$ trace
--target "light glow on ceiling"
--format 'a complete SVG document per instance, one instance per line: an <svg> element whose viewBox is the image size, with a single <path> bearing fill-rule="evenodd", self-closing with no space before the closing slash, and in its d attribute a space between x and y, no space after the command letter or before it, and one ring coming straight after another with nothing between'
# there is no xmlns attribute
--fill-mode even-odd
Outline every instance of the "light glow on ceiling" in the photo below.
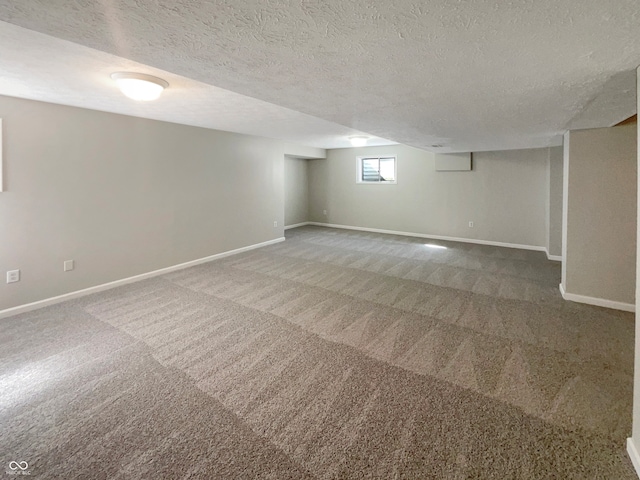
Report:
<svg viewBox="0 0 640 480"><path fill-rule="evenodd" d="M353 147L362 147L366 145L369 138L370 137L364 136L350 136L349 139Z"/></svg>

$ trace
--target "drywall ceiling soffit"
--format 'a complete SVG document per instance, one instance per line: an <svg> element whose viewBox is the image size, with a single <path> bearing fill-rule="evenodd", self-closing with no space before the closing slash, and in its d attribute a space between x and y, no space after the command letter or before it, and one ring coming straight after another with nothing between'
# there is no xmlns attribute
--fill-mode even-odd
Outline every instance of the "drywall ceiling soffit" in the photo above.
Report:
<svg viewBox="0 0 640 480"><path fill-rule="evenodd" d="M286 142L320 148L344 148L350 146L349 136L362 134L362 132L286 108L226 90L103 52L0 21L0 94L11 96L195 126L279 139ZM113 71L135 71L155 75L169 82L170 86L156 102L136 102L124 97L109 76ZM384 139L373 137L368 141L371 146L395 143Z"/></svg>
<svg viewBox="0 0 640 480"><path fill-rule="evenodd" d="M91 1L26 0L0 3L0 20L51 35L332 122L431 151L433 143L446 145L439 151L468 151L545 146L575 120L579 125L608 126L625 117L617 102L598 101L616 75L633 70L640 61L640 16L637 0L530 0L455 2L451 0L415 1L327 0L320 2L261 1L257 0Z"/></svg>

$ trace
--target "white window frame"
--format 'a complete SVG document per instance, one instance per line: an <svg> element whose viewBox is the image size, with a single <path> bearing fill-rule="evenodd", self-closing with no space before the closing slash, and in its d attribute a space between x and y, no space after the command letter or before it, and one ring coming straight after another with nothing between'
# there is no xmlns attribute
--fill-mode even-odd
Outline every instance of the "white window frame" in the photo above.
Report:
<svg viewBox="0 0 640 480"><path fill-rule="evenodd" d="M356 157L356 183L359 184L377 185L392 184L397 184L397 155L393 154L388 154L384 155L365 155ZM394 168L394 181L366 181L362 180L362 161L366 159L380 159L383 158L393 158Z"/></svg>

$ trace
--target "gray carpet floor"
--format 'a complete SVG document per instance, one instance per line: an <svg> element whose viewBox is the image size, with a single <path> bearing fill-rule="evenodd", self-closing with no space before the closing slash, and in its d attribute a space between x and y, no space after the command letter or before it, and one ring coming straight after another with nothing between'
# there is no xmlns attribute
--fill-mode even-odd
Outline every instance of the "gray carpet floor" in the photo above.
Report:
<svg viewBox="0 0 640 480"><path fill-rule="evenodd" d="M305 226L288 232L285 242L9 318L0 321L0 461L7 472L10 461L27 461L33 478L250 479L356 478L469 479L636 479L625 451L625 438L630 435L633 367L634 315L565 301L559 296L560 265L538 252Z"/></svg>

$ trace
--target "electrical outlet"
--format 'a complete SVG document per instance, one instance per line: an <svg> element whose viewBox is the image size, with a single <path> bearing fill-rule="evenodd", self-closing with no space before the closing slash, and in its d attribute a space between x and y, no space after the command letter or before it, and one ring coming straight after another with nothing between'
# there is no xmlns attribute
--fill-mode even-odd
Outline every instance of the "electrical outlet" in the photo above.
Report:
<svg viewBox="0 0 640 480"><path fill-rule="evenodd" d="M474 227L474 223L473 221L469 221L469 228L473 228Z"/></svg>
<svg viewBox="0 0 640 480"><path fill-rule="evenodd" d="M325 215L327 215L327 210L323 210L323 215L327 216Z"/></svg>
<svg viewBox="0 0 640 480"><path fill-rule="evenodd" d="M277 226L277 221L275 221L274 220L273 225L275 229L278 225Z"/></svg>
<svg viewBox="0 0 640 480"><path fill-rule="evenodd" d="M14 270L10 271L7 271L6 279L6 283L12 283L19 282L20 280L20 270Z"/></svg>
<svg viewBox="0 0 640 480"><path fill-rule="evenodd" d="M63 269L66 273L66 271L70 271L74 269L74 260L68 260L63 262Z"/></svg>

